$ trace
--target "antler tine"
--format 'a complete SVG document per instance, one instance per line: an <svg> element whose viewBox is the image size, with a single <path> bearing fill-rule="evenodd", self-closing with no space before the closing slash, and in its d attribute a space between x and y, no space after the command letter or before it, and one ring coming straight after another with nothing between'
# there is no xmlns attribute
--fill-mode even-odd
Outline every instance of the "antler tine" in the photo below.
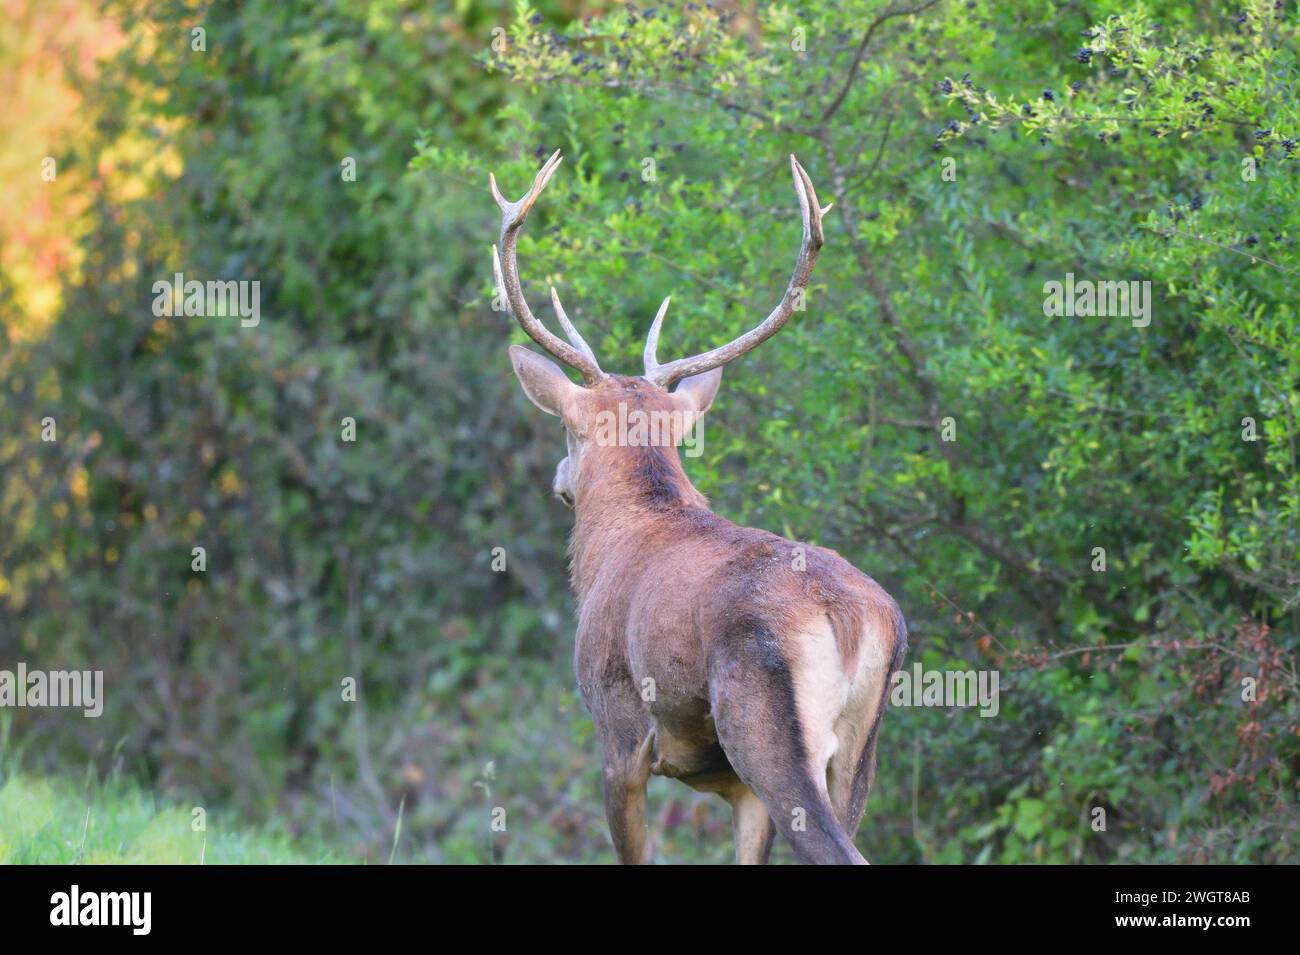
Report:
<svg viewBox="0 0 1300 955"><path fill-rule="evenodd" d="M595 365L597 360L592 350L569 319L562 305L557 292L552 285L550 292L553 308L570 342Z"/></svg>
<svg viewBox="0 0 1300 955"><path fill-rule="evenodd" d="M538 172L528 192L519 200L511 202L500 193L493 173L488 176L492 195L502 213L500 252L493 246L494 275L498 288L505 291L512 315L529 336L556 358L579 371L589 384L604 376L592 352L569 322L552 289L553 300L563 326L575 345L570 345L552 333L534 316L523 295L519 277L516 255L516 246L518 234L530 210L562 161L561 151L557 149Z"/></svg>
<svg viewBox="0 0 1300 955"><path fill-rule="evenodd" d="M657 360L657 349L662 323L672 297L665 297L655 317L648 334L643 356L644 366L644 377L652 381L660 366Z"/></svg>
<svg viewBox="0 0 1300 955"><path fill-rule="evenodd" d="M656 319L647 342L647 379L663 387L669 387L684 378L704 373L739 358L778 332L793 314L796 299L806 288L824 240L822 218L833 206L819 206L812 181L792 154L790 159L795 188L802 215L803 229L802 243L791 280L780 302L762 323L729 343L699 355L649 367L657 341L664 308Z"/></svg>
<svg viewBox="0 0 1300 955"><path fill-rule="evenodd" d="M502 233L509 229L518 230L538 197L562 161L561 150L557 149L537 173L529 190L520 200L513 202L505 199L498 189L494 174L488 173L491 192L503 215Z"/></svg>

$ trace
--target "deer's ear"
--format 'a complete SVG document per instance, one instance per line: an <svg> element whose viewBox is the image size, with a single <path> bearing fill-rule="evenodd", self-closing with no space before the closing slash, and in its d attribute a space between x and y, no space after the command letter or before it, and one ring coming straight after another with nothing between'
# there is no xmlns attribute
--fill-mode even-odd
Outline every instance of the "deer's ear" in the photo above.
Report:
<svg viewBox="0 0 1300 955"><path fill-rule="evenodd" d="M720 385L722 374L722 366L710 371L683 379L675 390L674 395L682 396L693 404L695 412L700 415L704 414L712 404Z"/></svg>
<svg viewBox="0 0 1300 955"><path fill-rule="evenodd" d="M557 364L521 345L511 345L509 352L514 371L527 397L544 412L568 419L575 400L582 390L570 380Z"/></svg>

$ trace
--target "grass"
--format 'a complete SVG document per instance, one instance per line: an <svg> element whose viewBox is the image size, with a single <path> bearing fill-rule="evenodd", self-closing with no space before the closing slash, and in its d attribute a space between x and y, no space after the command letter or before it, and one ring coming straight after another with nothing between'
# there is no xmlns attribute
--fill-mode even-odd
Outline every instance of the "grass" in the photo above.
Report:
<svg viewBox="0 0 1300 955"><path fill-rule="evenodd" d="M207 813L198 832L195 807L159 805L152 797L123 782L92 783L87 785L17 773L0 776L0 864L317 864L344 861L329 852L306 847L284 834L235 826L223 814Z"/></svg>

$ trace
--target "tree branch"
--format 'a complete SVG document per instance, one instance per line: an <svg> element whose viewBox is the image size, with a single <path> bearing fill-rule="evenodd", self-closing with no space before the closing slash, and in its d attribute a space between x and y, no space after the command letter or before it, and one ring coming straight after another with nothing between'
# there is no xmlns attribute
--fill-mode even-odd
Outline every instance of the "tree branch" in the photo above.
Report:
<svg viewBox="0 0 1300 955"><path fill-rule="evenodd" d="M862 60L876 31L888 21L897 17L918 14L942 1L940 0L925 0L916 6L904 8L890 7L881 13L867 28L856 50L843 86L823 113L820 121L823 126L832 118L842 105L855 81Z"/></svg>

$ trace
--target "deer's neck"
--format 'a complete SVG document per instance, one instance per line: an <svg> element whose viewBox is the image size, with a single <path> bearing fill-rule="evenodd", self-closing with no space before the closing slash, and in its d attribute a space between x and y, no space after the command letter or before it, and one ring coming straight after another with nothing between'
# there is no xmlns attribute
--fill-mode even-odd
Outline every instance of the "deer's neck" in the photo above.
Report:
<svg viewBox="0 0 1300 955"><path fill-rule="evenodd" d="M683 470L676 447L593 447L585 453L577 483L575 526L571 546L573 584L581 603L601 569L623 564L648 549L665 545L697 523L702 514L708 514L708 501L691 483Z"/></svg>

